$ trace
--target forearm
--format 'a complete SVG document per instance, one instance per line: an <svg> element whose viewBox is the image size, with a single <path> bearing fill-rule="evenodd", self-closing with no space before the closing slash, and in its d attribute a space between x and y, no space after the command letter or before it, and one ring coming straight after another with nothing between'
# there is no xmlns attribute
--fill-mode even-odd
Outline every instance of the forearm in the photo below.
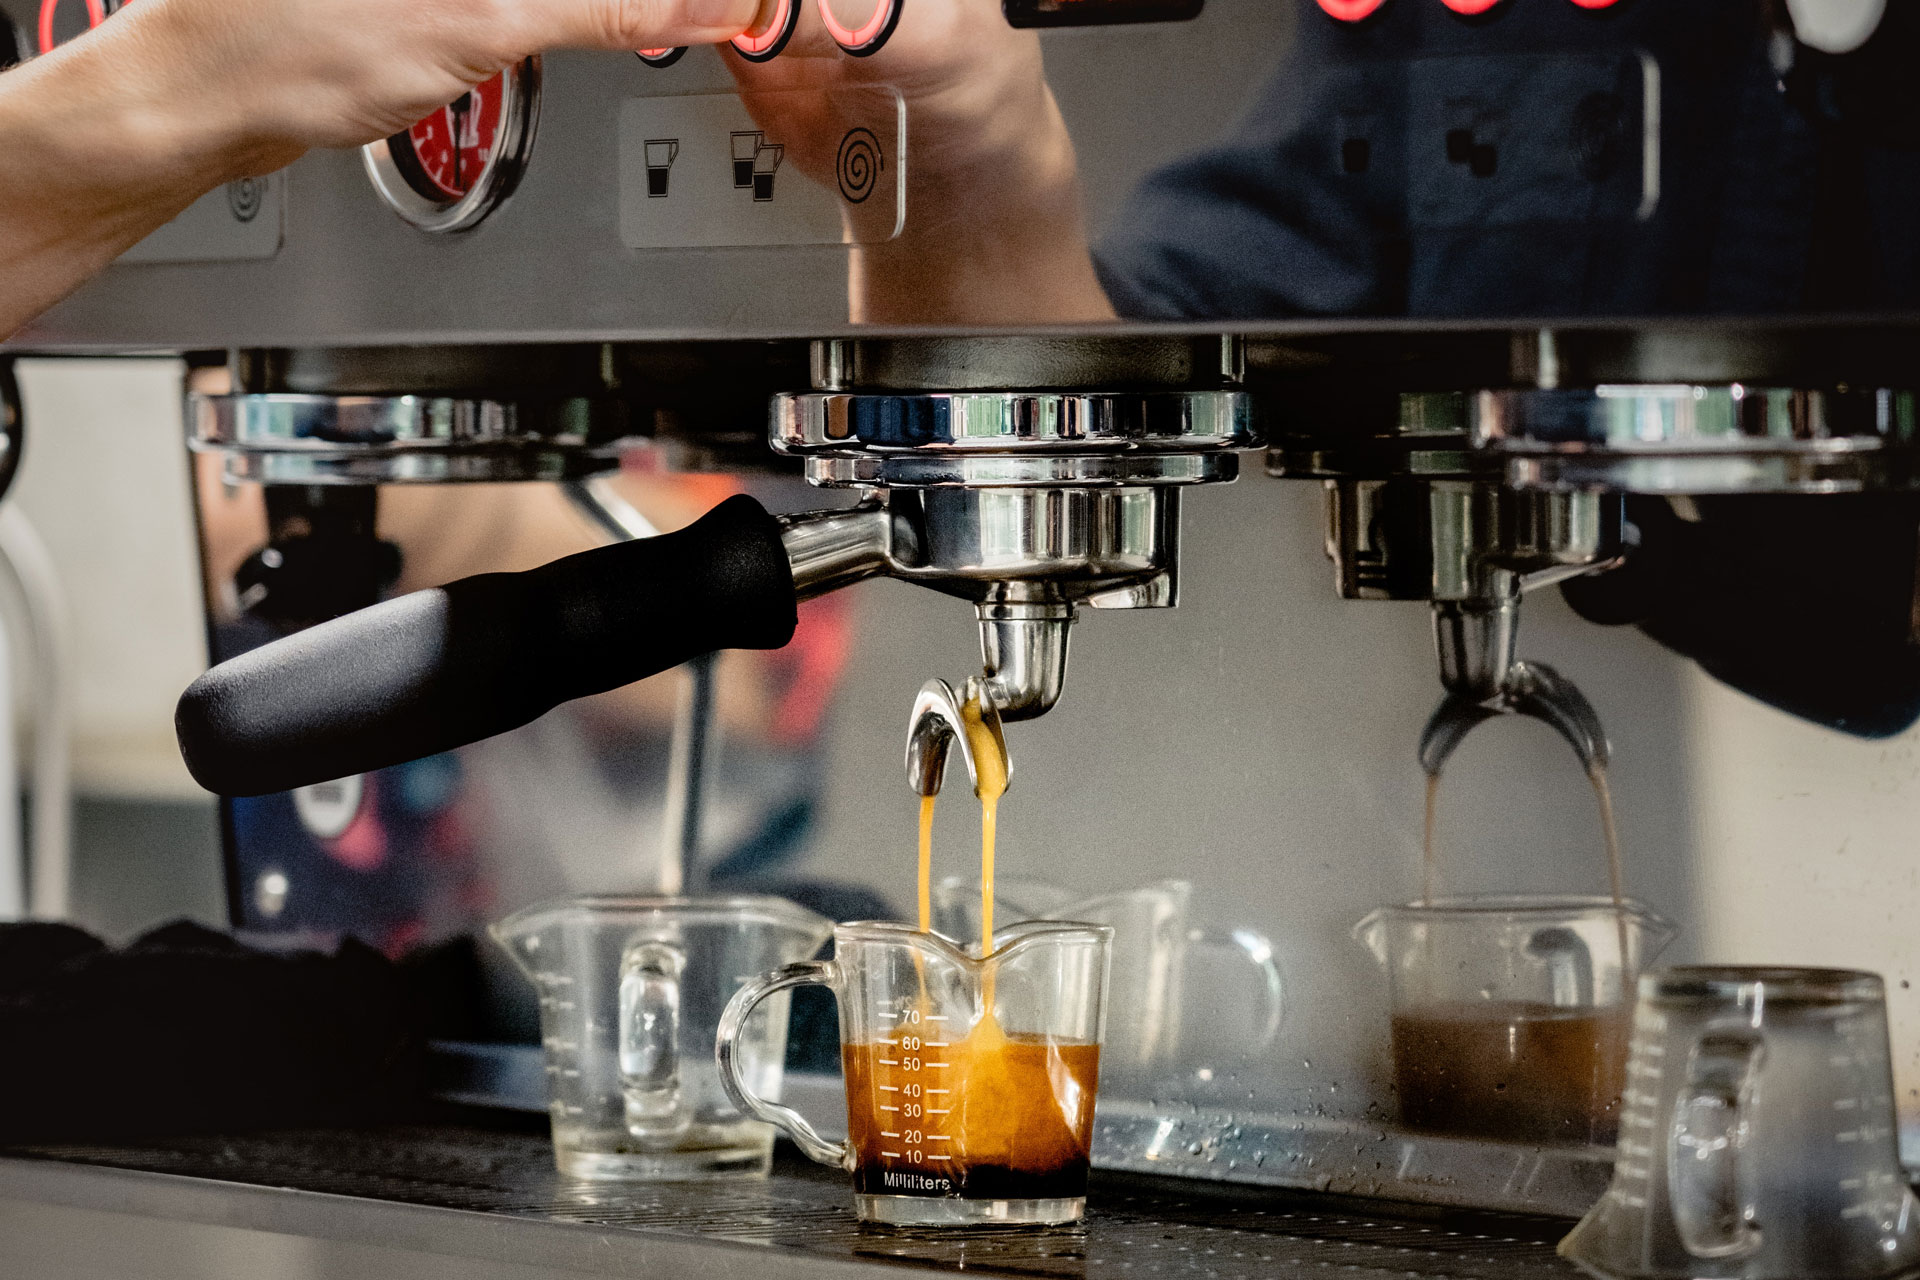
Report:
<svg viewBox="0 0 1920 1280"><path fill-rule="evenodd" d="M252 151L206 95L179 94L154 64L167 58L164 38L129 14L90 36L0 75L0 152L6 168L0 184L0 338L11 334L207 191L250 165L272 169L283 157ZM198 114L189 120L179 108L194 101Z"/></svg>

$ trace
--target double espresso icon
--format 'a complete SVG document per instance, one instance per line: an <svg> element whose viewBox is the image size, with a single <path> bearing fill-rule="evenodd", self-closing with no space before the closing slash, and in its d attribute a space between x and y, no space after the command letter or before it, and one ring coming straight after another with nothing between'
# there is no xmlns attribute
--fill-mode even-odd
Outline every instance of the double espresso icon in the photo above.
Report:
<svg viewBox="0 0 1920 1280"><path fill-rule="evenodd" d="M730 133L733 180L735 189L751 189L756 203L773 201L775 177L784 159L785 147L781 144L767 142L763 131L736 131Z"/></svg>

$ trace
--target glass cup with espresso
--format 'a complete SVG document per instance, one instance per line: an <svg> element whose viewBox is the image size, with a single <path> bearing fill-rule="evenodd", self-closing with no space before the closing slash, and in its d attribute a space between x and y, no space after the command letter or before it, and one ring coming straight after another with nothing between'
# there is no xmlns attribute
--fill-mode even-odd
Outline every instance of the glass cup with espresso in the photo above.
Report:
<svg viewBox="0 0 1920 1280"><path fill-rule="evenodd" d="M944 937L890 922L838 925L833 961L793 964L744 985L724 1011L716 1047L722 1084L742 1111L784 1128L811 1159L848 1170L853 1178L857 1214L863 1221L912 1226L1045 1225L1076 1221L1084 1214L1111 928L1096 925L1031 920L998 933L992 954L975 958ZM758 1096L742 1073L739 1055L755 1005L808 983L829 987L839 1003L849 1136L845 1143L828 1142L794 1111Z"/></svg>
<svg viewBox="0 0 1920 1280"><path fill-rule="evenodd" d="M1454 1135L1538 1144L1606 1145L1617 1136L1635 977L1673 936L1673 925L1642 904L1609 898L1487 895L1380 908L1359 922L1353 932L1385 969L1390 987L1392 1058L1402 1121L1408 1128Z"/></svg>

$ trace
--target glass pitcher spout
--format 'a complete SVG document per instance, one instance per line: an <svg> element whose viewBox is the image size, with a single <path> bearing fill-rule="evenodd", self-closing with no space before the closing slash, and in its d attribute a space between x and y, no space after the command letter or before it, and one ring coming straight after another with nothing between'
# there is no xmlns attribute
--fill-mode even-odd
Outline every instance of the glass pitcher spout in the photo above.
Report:
<svg viewBox="0 0 1920 1280"><path fill-rule="evenodd" d="M565 929L597 926L620 928L655 918L683 923L725 920L762 931L791 947L811 953L831 935L831 922L785 899L754 895L707 898L595 895L539 903L525 908L487 926L487 933L529 978L538 978L560 960L560 950L567 946Z"/></svg>
<svg viewBox="0 0 1920 1280"><path fill-rule="evenodd" d="M964 945L938 932L922 932L911 924L891 922L867 922L842 927L859 929L870 941L892 943L926 953L970 969L977 969L989 962L1004 963L1020 952L1048 945L1082 944L1090 933L1109 940L1114 930L1108 925L1060 920L1029 920L1015 923L995 933L993 951L984 957L977 954L977 945Z"/></svg>

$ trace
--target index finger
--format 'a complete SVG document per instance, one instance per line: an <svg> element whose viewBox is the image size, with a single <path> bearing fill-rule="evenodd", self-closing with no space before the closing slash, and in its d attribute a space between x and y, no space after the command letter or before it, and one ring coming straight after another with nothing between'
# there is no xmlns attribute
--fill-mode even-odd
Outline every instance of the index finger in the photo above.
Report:
<svg viewBox="0 0 1920 1280"><path fill-rule="evenodd" d="M534 48L563 47L627 50L725 42L754 25L762 6L773 0L522 0L518 7Z"/></svg>

